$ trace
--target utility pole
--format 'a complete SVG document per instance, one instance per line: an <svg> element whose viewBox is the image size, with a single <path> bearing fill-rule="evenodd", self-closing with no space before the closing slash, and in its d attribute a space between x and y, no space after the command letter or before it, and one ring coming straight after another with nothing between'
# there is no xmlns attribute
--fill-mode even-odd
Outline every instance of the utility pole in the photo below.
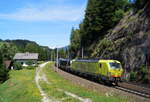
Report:
<svg viewBox="0 0 150 102"><path fill-rule="evenodd" d="M57 69L58 67L58 47L57 49Z"/></svg>
<svg viewBox="0 0 150 102"><path fill-rule="evenodd" d="M55 60L55 49L54 52L54 57L53 55L54 58L54 62Z"/></svg>
<svg viewBox="0 0 150 102"><path fill-rule="evenodd" d="M55 62L56 62L55 72L58 72L58 48L56 48L56 57L55 60L56 58Z"/></svg>
<svg viewBox="0 0 150 102"><path fill-rule="evenodd" d="M49 51L47 51L47 60L49 61L50 60L49 55Z"/></svg>
<svg viewBox="0 0 150 102"><path fill-rule="evenodd" d="M51 50L51 61L53 61L53 57L52 54L53 54Z"/></svg>
<svg viewBox="0 0 150 102"><path fill-rule="evenodd" d="M68 49L68 59L70 59L70 53Z"/></svg>
<svg viewBox="0 0 150 102"><path fill-rule="evenodd" d="M82 46L82 60L84 57L84 50Z"/></svg>

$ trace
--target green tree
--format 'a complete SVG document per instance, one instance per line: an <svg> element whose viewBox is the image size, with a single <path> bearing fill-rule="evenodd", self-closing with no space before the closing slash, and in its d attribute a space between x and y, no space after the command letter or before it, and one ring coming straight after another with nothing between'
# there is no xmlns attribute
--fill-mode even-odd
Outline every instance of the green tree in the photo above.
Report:
<svg viewBox="0 0 150 102"><path fill-rule="evenodd" d="M3 63L3 58L1 48L0 50L0 65L4 64Z"/></svg>
<svg viewBox="0 0 150 102"><path fill-rule="evenodd" d="M51 52L49 48L47 47L42 47L35 43L28 43L25 48L26 53L27 52L34 53L38 53L39 55L39 60L49 60L50 58L50 53L51 55L50 51Z"/></svg>
<svg viewBox="0 0 150 102"><path fill-rule="evenodd" d="M28 60L26 64L30 66L33 65L33 61L31 60L29 60L29 62Z"/></svg>
<svg viewBox="0 0 150 102"><path fill-rule="evenodd" d="M88 2L87 7L85 12L85 16L82 23L79 25L79 29L75 29L73 28L71 32L70 43L70 51L72 56L75 57L81 54L81 49L84 48L84 53L86 56L90 56L90 54L92 51L92 47L95 47L91 44L96 44L98 41L103 39L104 37L108 32L110 30L121 20L124 15L124 13L130 9L130 5L128 1L129 0L88 0Z"/></svg>
<svg viewBox="0 0 150 102"><path fill-rule="evenodd" d="M72 57L76 56L77 55L77 51L80 49L80 45L81 44L80 40L81 42L80 37L80 31L81 30L72 28L70 40L70 50Z"/></svg>
<svg viewBox="0 0 150 102"><path fill-rule="evenodd" d="M8 79L8 70L5 69L3 63L3 58L1 50L0 51L0 83L1 83Z"/></svg>
<svg viewBox="0 0 150 102"><path fill-rule="evenodd" d="M68 58L68 54L67 50L62 48L63 49L59 49L58 54L59 52L58 56L59 54L59 58Z"/></svg>
<svg viewBox="0 0 150 102"><path fill-rule="evenodd" d="M39 46L37 44L33 43L28 43L25 48L26 53L27 52L31 52L29 53L33 52L31 53L37 53L39 49Z"/></svg>
<svg viewBox="0 0 150 102"><path fill-rule="evenodd" d="M135 2L133 6L135 6L133 7L137 9L138 12L138 10L143 8L147 3L148 5L149 0L135 0Z"/></svg>
<svg viewBox="0 0 150 102"><path fill-rule="evenodd" d="M103 38L106 33L107 35L108 30L114 27L119 21L123 16L125 10L126 12L128 4L127 0L88 0L88 3L84 20L83 21L83 26L81 38L81 42L82 46L86 47L90 45L94 42L98 40Z"/></svg>
<svg viewBox="0 0 150 102"><path fill-rule="evenodd" d="M21 64L22 63L15 62L13 65L14 69L17 70L21 70L23 68Z"/></svg>
<svg viewBox="0 0 150 102"><path fill-rule="evenodd" d="M9 43L3 42L5 43L1 42L0 43L0 49L3 56L4 61L5 60L9 60L13 59L14 56L17 51L18 53L18 50L16 46L17 45L11 44L13 43Z"/></svg>
<svg viewBox="0 0 150 102"><path fill-rule="evenodd" d="M39 55L39 59L42 60L50 60L51 52L52 51L47 48L42 48L40 47L38 51Z"/></svg>
<svg viewBox="0 0 150 102"><path fill-rule="evenodd" d="M142 0L136 0L135 5L135 6L137 9L141 9L142 7Z"/></svg>

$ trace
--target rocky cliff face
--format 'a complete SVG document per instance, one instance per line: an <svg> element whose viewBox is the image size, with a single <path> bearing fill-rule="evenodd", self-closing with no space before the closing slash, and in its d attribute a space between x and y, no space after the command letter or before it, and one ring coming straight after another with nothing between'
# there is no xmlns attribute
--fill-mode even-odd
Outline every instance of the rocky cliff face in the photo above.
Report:
<svg viewBox="0 0 150 102"><path fill-rule="evenodd" d="M114 29L108 34L107 35L103 41L100 41L93 53L92 56L97 57L113 59L115 59L120 60L123 64L125 69L126 68L138 68L142 65L150 65L150 2L149 0L146 4L145 2L144 8L136 12L136 13L132 11L127 13L126 15Z"/></svg>

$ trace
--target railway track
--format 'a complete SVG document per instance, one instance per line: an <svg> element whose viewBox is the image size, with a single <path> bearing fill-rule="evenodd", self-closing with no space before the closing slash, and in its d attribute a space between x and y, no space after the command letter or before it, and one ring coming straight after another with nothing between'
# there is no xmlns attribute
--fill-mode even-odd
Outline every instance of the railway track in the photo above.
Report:
<svg viewBox="0 0 150 102"><path fill-rule="evenodd" d="M145 98L150 99L150 89L149 88L145 88L143 87L137 86L130 84L123 82L125 83L119 83L118 86L109 86L105 85L108 87L111 87L115 89L123 91L128 93L137 95ZM63 72L65 72L72 75L72 73L69 73L61 69L58 69L58 71L62 73ZM100 84L94 81L88 80L91 82L96 83L92 85ZM82 84L82 80L80 83ZM74 75L76 76L77 75L73 74ZM77 76L79 77L80 77L82 76Z"/></svg>
<svg viewBox="0 0 150 102"><path fill-rule="evenodd" d="M150 98L150 94L145 93L137 91L130 89L124 88L119 86L115 86L115 88L126 92L138 95L143 97Z"/></svg>
<svg viewBox="0 0 150 102"><path fill-rule="evenodd" d="M150 98L150 88L147 88L136 85L130 83L122 82L124 83L119 83L117 87L116 85L115 88L128 92L141 96L145 97Z"/></svg>

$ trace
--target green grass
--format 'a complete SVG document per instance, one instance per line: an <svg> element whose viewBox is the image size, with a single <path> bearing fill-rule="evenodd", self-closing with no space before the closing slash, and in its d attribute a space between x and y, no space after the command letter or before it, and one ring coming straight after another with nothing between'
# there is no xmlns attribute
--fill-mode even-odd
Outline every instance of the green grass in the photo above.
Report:
<svg viewBox="0 0 150 102"><path fill-rule="evenodd" d="M106 97L105 94L104 94L100 92L96 92L89 89L87 89L78 85L76 85L67 80L66 80L58 74L52 70L53 64L54 63L48 63L44 68L40 74L41 75L45 74L49 83L49 84L42 80L40 81L40 85L49 98L50 99L55 101L68 102L80 102L79 99L77 99L68 95L65 93L66 91L74 94L78 96L83 98L87 98L92 100L92 102L129 102L129 101L126 97L122 97L117 95ZM35 69L31 70L25 69L17 71L19 70L10 71L10 79L5 82L6 83L0 84L0 102L41 102L42 97L41 96L39 91L36 85L34 80L35 76Z"/></svg>
<svg viewBox="0 0 150 102"><path fill-rule="evenodd" d="M129 100L127 98L118 96L117 95L115 96L106 97L103 93L97 92L95 92L91 90L87 89L83 87L81 87L77 85L72 84L71 82L62 78L62 77L52 70L52 65L54 64L50 63L49 64L48 63L44 69L43 68L43 73L45 73L47 77L47 79L50 83L50 85L46 84L46 82L42 81L41 80L40 84L45 92L49 94L46 94L51 98L55 99L60 100L63 98L65 98L67 99L62 102L79 102L79 100L71 97L69 95L69 97L63 92L65 91L61 91L61 92L57 89L61 89L75 94L83 98L88 98L92 100L92 102L129 102Z"/></svg>
<svg viewBox="0 0 150 102"><path fill-rule="evenodd" d="M36 63L41 64L45 63L43 62L45 61L39 61Z"/></svg>
<svg viewBox="0 0 150 102"><path fill-rule="evenodd" d="M0 102L40 102L41 100L41 96L39 91L36 86L34 79L35 75L35 70L36 69L32 70L22 69L24 70L15 71L17 70L11 71L10 72L10 79L8 80L4 83L0 85Z"/></svg>

